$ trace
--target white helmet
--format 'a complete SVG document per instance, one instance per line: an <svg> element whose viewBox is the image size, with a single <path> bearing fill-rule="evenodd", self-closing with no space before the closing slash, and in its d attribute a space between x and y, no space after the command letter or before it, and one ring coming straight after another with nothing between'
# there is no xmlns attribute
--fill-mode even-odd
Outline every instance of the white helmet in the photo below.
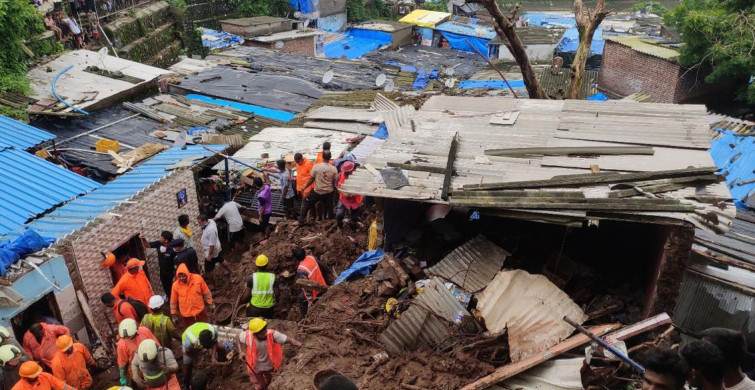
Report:
<svg viewBox="0 0 755 390"><path fill-rule="evenodd" d="M138 326L135 320L131 318L126 318L120 322L118 329L118 333L121 338L132 338L137 334Z"/></svg>
<svg viewBox="0 0 755 390"><path fill-rule="evenodd" d="M0 346L0 366L4 366L10 361L18 357L22 354L21 350L17 347L11 344L7 345Z"/></svg>
<svg viewBox="0 0 755 390"><path fill-rule="evenodd" d="M150 339L146 339L139 344L137 352L142 362L148 362L154 360L156 357L158 352L158 348L157 344L154 340Z"/></svg>
<svg viewBox="0 0 755 390"><path fill-rule="evenodd" d="M9 339L11 335L8 329L2 326L0 326L0 344L4 343L5 341Z"/></svg>
<svg viewBox="0 0 755 390"><path fill-rule="evenodd" d="M164 304L164 300L162 296L158 295L153 295L149 300L149 305L148 305L150 309L157 309L161 308Z"/></svg>

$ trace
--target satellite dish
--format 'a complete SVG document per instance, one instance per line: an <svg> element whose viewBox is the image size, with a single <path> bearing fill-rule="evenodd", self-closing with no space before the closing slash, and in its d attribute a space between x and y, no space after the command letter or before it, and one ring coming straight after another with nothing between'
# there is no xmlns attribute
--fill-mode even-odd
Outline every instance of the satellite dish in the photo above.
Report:
<svg viewBox="0 0 755 390"><path fill-rule="evenodd" d="M449 79L445 81L445 86L449 88L453 88L455 84L455 80L453 79Z"/></svg>
<svg viewBox="0 0 755 390"><path fill-rule="evenodd" d="M284 42L282 41L279 41L275 42L275 48L280 50L281 49L284 47Z"/></svg>
<svg viewBox="0 0 755 390"><path fill-rule="evenodd" d="M380 87L381 86L386 82L386 75L381 73L381 74L378 75L375 82L376 82L376 86Z"/></svg>
<svg viewBox="0 0 755 390"><path fill-rule="evenodd" d="M102 57L106 56L110 53L109 52L107 47L102 47L99 51L98 49L98 54Z"/></svg>
<svg viewBox="0 0 755 390"><path fill-rule="evenodd" d="M453 67L449 67L444 70L445 75L449 76L453 76L455 73L455 69Z"/></svg>
<svg viewBox="0 0 755 390"><path fill-rule="evenodd" d="M298 19L299 18L303 15L302 14L300 11L295 11L293 15L294 17Z"/></svg>
<svg viewBox="0 0 755 390"><path fill-rule="evenodd" d="M332 70L328 70L323 76L322 81L323 84L327 84L332 80L334 76L334 72Z"/></svg>
<svg viewBox="0 0 755 390"><path fill-rule="evenodd" d="M394 90L395 86L393 80L387 80L385 83L384 87L384 91L387 92L391 92Z"/></svg>

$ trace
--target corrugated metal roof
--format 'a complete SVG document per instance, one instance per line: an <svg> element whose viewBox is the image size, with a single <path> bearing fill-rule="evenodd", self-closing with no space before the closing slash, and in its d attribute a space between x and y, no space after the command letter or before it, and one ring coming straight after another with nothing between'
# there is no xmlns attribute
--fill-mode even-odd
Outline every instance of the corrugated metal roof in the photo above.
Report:
<svg viewBox="0 0 755 390"><path fill-rule="evenodd" d="M422 9L418 9L413 11L402 18L398 22L406 23L428 28L433 28L437 25L451 18L452 14L451 13L426 10Z"/></svg>
<svg viewBox="0 0 755 390"><path fill-rule="evenodd" d="M571 300L569 296L552 283L544 275L534 275L522 270L501 271L478 297L477 308L484 319L487 329L493 334L500 334L508 329L509 354L513 363L544 351L570 336L574 330L570 325L563 321L563 317L568 316L580 324L588 318L578 305Z"/></svg>
<svg viewBox="0 0 755 390"><path fill-rule="evenodd" d="M451 331L450 324L460 312L464 315L469 314L460 303L445 286L439 278L433 278L420 294L412 300L412 305L380 335L380 341L388 351L394 354L399 354L406 350L414 349L417 345L434 346L443 342Z"/></svg>
<svg viewBox="0 0 755 390"><path fill-rule="evenodd" d="M174 172L166 170L166 167L176 163L184 158L196 156L208 157L213 154L202 147L207 147L218 152L226 148L226 145L188 145L184 151L178 147L172 148L158 154L132 170L122 175L93 192L84 196L79 197L39 219L33 221L24 227L23 230L32 229L45 236L61 239L83 227L101 215L116 207L123 202L128 200ZM0 241L13 238L24 231L17 230L0 238Z"/></svg>
<svg viewBox="0 0 755 390"><path fill-rule="evenodd" d="M26 150L39 144L56 138L55 135L24 123L12 119L5 116L0 115L0 147L14 147L22 150Z"/></svg>
<svg viewBox="0 0 755 390"><path fill-rule="evenodd" d="M0 236L19 228L30 219L60 204L99 187L98 183L23 151L8 147L0 148L0 205Z"/></svg>
<svg viewBox="0 0 755 390"><path fill-rule="evenodd" d="M544 92L548 96L552 98L559 98L563 99L566 95L571 81L570 72L570 68L547 68L541 71L539 79ZM585 70L582 85L577 99L584 99L597 93L598 70Z"/></svg>
<svg viewBox="0 0 755 390"><path fill-rule="evenodd" d="M712 234L701 229L696 229L695 238L695 249L701 249L719 256L751 263L755 265L755 213L750 212L742 209L737 209L737 218L733 220L729 231L722 235L718 235Z"/></svg>
<svg viewBox="0 0 755 390"><path fill-rule="evenodd" d="M427 275L436 276L446 281L453 282L469 293L475 293L484 289L501 269L504 263L505 258L511 254L481 235L480 235L455 249L434 266L424 269Z"/></svg>
<svg viewBox="0 0 755 390"><path fill-rule="evenodd" d="M614 42L629 47L638 52L670 61L674 61L678 58L679 54L678 50L668 47L660 45L660 41L655 39L635 36L610 36L606 35L603 40Z"/></svg>
<svg viewBox="0 0 755 390"><path fill-rule="evenodd" d="M443 31L466 36L478 37L487 39L491 39L495 38L497 34L493 28L489 26L478 24L464 23L457 21L448 21L439 24L434 28L439 31Z"/></svg>

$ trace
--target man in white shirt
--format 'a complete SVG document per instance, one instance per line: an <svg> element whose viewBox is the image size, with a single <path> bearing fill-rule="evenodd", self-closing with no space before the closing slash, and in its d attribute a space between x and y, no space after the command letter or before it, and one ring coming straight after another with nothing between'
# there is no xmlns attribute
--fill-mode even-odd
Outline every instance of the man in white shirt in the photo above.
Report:
<svg viewBox="0 0 755 390"><path fill-rule="evenodd" d="M702 340L709 342L716 346L721 352L724 358L725 363L723 384L726 390L755 390L755 382L747 377L743 372L741 367L745 360L747 353L747 344L743 334L739 331L723 328L710 328L701 332Z"/></svg>
<svg viewBox="0 0 755 390"><path fill-rule="evenodd" d="M205 257L205 261L204 266L206 275L212 272L218 264L224 268L225 268L225 275L230 277L230 269L224 264L224 260L221 255L222 248L216 224L214 220L208 219L206 215L200 214L197 219L199 224L202 228L202 233L200 243L203 249Z"/></svg>
<svg viewBox="0 0 755 390"><path fill-rule="evenodd" d="M245 230L243 220L240 211L246 210L246 208L234 201L228 201L220 208L213 219L213 221L217 221L222 218L226 220L231 236L230 241L234 246L234 251L243 250L244 248L244 244Z"/></svg>

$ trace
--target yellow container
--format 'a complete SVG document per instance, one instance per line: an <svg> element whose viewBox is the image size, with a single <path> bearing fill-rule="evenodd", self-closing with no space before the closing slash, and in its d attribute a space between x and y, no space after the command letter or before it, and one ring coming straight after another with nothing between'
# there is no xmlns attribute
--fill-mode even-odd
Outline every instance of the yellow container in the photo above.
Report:
<svg viewBox="0 0 755 390"><path fill-rule="evenodd" d="M115 140L101 139L95 143L95 147L97 152L101 152L105 153L111 150L115 152L119 152L120 148L119 142Z"/></svg>

